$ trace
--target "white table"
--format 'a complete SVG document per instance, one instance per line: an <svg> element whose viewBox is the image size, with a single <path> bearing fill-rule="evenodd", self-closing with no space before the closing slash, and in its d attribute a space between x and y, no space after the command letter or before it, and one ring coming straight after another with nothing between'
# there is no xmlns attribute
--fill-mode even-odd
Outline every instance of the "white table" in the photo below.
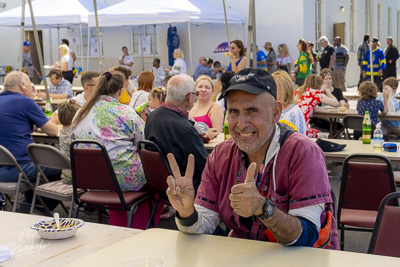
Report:
<svg viewBox="0 0 400 267"><path fill-rule="evenodd" d="M187 267L204 266L208 267L217 266L249 266L253 267L260 266L314 266L318 267L325 266L374 266L400 266L400 258L387 257L348 252L301 247L287 247L274 243L216 236L208 235L191 235L172 230L158 229L150 229L112 245L97 251L92 254L72 262L65 266L121 266L127 258L142 256L150 256L162 259L165 267Z"/></svg>
<svg viewBox="0 0 400 267"><path fill-rule="evenodd" d="M85 225L78 229L76 235L70 238L61 240L49 240L41 239L36 231L30 229L30 225L41 220L48 219L48 217L9 212L4 211L0 211L0 244L11 249L15 246L14 257L4 262L0 263L1 266L9 267L16 266L20 267L25 266L61 266L80 258L91 254L98 250L118 242L134 235L142 231L142 230L119 227L85 222ZM18 251L18 245L20 249L26 248L28 253L24 254Z"/></svg>

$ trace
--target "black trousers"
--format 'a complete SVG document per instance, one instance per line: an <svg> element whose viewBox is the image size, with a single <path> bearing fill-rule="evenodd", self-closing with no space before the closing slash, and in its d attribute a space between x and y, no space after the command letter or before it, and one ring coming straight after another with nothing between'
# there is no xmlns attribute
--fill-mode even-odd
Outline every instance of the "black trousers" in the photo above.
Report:
<svg viewBox="0 0 400 267"><path fill-rule="evenodd" d="M72 71L68 71L66 72L62 72L63 77L66 81L67 79L72 85L73 81L74 75Z"/></svg>
<svg viewBox="0 0 400 267"><path fill-rule="evenodd" d="M378 91L381 92L382 92L382 82L383 76L373 76L374 78L373 77L374 84L378 87ZM371 76L367 75L365 79L363 80L366 81L371 81Z"/></svg>

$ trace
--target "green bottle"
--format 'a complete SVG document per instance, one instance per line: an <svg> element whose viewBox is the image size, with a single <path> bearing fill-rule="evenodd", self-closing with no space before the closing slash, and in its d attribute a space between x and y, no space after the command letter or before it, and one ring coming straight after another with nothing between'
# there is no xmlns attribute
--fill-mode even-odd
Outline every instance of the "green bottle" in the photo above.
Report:
<svg viewBox="0 0 400 267"><path fill-rule="evenodd" d="M362 128L362 138L363 144L370 144L371 142L371 122L370 118L369 111L366 111L364 116Z"/></svg>
<svg viewBox="0 0 400 267"><path fill-rule="evenodd" d="M50 101L48 98L46 101L45 107L45 111L44 112L45 114L49 119L52 115L52 107L50 103Z"/></svg>
<svg viewBox="0 0 400 267"><path fill-rule="evenodd" d="M145 108L148 107L148 104L149 103L145 102L143 104L137 107L136 106L136 110L139 114L142 113Z"/></svg>
<svg viewBox="0 0 400 267"><path fill-rule="evenodd" d="M228 116L226 113L224 124L224 140L226 140L230 138L231 137L228 126Z"/></svg>

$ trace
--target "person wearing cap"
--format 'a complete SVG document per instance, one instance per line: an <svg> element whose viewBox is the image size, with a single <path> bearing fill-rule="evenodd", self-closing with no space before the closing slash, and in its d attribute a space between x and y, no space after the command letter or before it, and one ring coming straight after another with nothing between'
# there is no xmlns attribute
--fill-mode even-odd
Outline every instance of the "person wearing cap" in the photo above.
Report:
<svg viewBox="0 0 400 267"><path fill-rule="evenodd" d="M131 70L134 63L134 57L128 53L128 48L125 46L124 45L121 49L123 53L119 58L119 64Z"/></svg>
<svg viewBox="0 0 400 267"><path fill-rule="evenodd" d="M370 35L368 33L366 34L365 34L363 38L363 42L359 44L358 48L357 53L358 66L360 67L360 76L358 84L358 89L364 80L363 75L363 60L366 52L369 48Z"/></svg>
<svg viewBox="0 0 400 267"><path fill-rule="evenodd" d="M268 71L267 58L265 54L261 49L260 51L257 45L256 46L257 52L256 56L257 64L257 68L260 68L265 70ZM253 52L252 49L253 46L251 44L251 52Z"/></svg>
<svg viewBox="0 0 400 267"><path fill-rule="evenodd" d="M349 52L346 46L344 46L341 42L341 37L337 36L334 39L334 43L336 47L334 54L334 62L332 76L334 87L339 88L344 92L347 90L346 87L346 80L345 78L346 74L346 70L349 59Z"/></svg>
<svg viewBox="0 0 400 267"><path fill-rule="evenodd" d="M379 91L382 92L382 76L386 66L386 61L385 56L383 51L378 45L379 41L377 37L373 37L372 40L372 54L373 62L372 60L373 71L372 75L373 77L373 81L378 88ZM363 75L364 81L371 81L371 69L370 50L368 49L364 57L363 64Z"/></svg>
<svg viewBox="0 0 400 267"><path fill-rule="evenodd" d="M393 37L389 36L388 36L386 40L387 44L387 47L384 52L385 53L386 63L386 67L384 71L384 79L391 77L397 78L397 69L396 71L397 65L397 61L399 57L399 51L397 47L393 44Z"/></svg>
<svg viewBox="0 0 400 267"><path fill-rule="evenodd" d="M275 61L276 63L276 54L274 50L271 42L265 42L264 48L268 51L267 58L266 56L267 62L268 69L267 69L270 74L274 73L276 70Z"/></svg>
<svg viewBox="0 0 400 267"><path fill-rule="evenodd" d="M41 77L41 75L34 66L33 63L32 58L29 52L30 50L30 43L27 41L26 40L23 44L23 58L22 67L23 67L27 68L30 74L31 75L29 77L31 82L33 79L33 72L35 72L40 79Z"/></svg>
<svg viewBox="0 0 400 267"><path fill-rule="evenodd" d="M230 229L229 236L234 237L274 242L278 241L281 245L298 246L313 246L319 236L318 232L323 226L332 234L331 245L333 249L338 249L338 242L335 221L325 227L328 207L332 208L333 201L323 153L314 141L297 132L287 125L278 122L281 116L282 104L276 100L277 90L273 77L264 70L247 68L237 73L231 80L231 86L221 93L220 98L227 97L228 111L228 127L232 137L216 146L207 161L196 197L192 184L192 176L195 157L189 156L186 172L183 178L172 153L168 157L173 175L167 178L168 187L167 194L172 205L177 211L176 223L180 230L187 233L204 234L212 234L221 221Z"/></svg>
<svg viewBox="0 0 400 267"><path fill-rule="evenodd" d="M327 37L325 36L321 36L319 39L319 41L323 49L321 54L319 62L320 62L320 69L328 68L328 69L332 70L333 65L334 61L334 48L330 43Z"/></svg>

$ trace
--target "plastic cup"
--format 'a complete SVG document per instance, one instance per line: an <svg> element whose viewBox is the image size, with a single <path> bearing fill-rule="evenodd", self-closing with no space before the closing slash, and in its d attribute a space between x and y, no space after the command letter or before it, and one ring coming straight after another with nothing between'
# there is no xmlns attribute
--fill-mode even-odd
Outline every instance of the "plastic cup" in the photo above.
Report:
<svg viewBox="0 0 400 267"><path fill-rule="evenodd" d="M319 132L321 133L317 133L318 138L323 139L328 139L329 135L329 133L323 132Z"/></svg>
<svg viewBox="0 0 400 267"><path fill-rule="evenodd" d="M154 257L144 256L140 256L142 257L136 257L128 259L124 261L123 266L138 267L161 267L163 266L163 262L161 259Z"/></svg>

